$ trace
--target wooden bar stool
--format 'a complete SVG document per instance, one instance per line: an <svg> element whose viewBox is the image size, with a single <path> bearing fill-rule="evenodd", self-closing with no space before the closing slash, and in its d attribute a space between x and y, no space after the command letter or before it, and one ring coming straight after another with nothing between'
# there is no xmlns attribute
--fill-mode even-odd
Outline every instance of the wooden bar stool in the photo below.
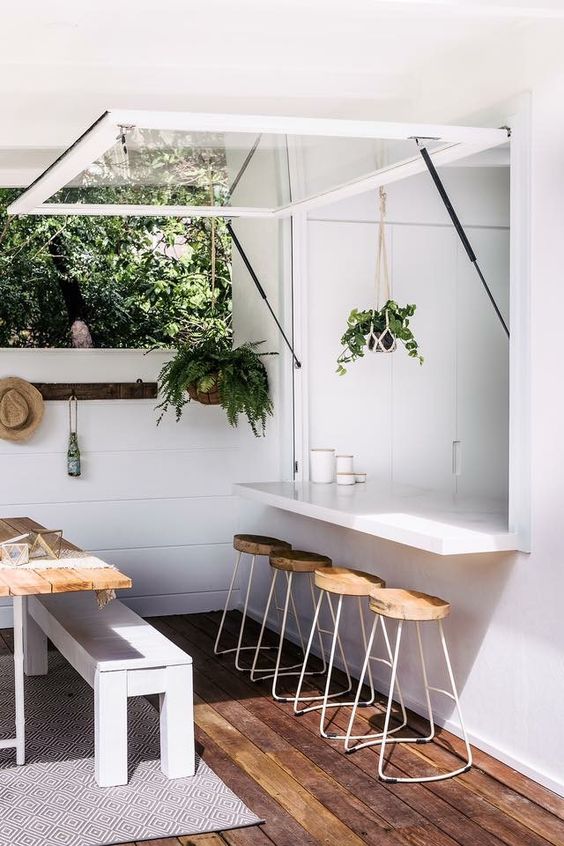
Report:
<svg viewBox="0 0 564 846"><path fill-rule="evenodd" d="M257 650L257 645L242 645L245 626L256 560L257 556L269 557L274 549L280 548L291 550L291 544L273 537L243 534L236 534L233 538L233 546L237 553L236 559L228 592L214 647L214 654L223 654L235 652L235 665L238 670L243 671L249 668L240 666L240 655L243 650ZM246 588L243 612L239 630L237 646L232 648L224 649L219 648L220 641L226 616L243 555L251 555L251 560ZM274 647L260 647L264 649L271 649Z"/></svg>
<svg viewBox="0 0 564 846"><path fill-rule="evenodd" d="M340 625L344 598L356 598L362 642L366 651L368 647L363 607L364 601L374 589L384 587L386 582L378 576L357 570L340 567L323 568L315 569L314 581L319 593L303 665L294 700L294 713L298 716L309 711L320 710L320 735L326 738L350 740L352 736L328 732L326 728L326 713L328 708L337 707L348 707L354 704L367 706L373 704L376 695L369 661L367 666L370 690L369 699L361 703L358 693L355 702L337 701L329 703L329 700L343 696L352 689L352 683L340 637ZM319 630L332 636L325 689L323 695L301 696L305 672L324 600L326 600L333 622L333 631ZM335 654L338 646L347 678L347 687L335 693L330 693ZM392 651L383 618L382 627L388 658L372 658L392 667ZM301 702L317 702L321 703L299 708ZM338 597L336 612L333 607L332 597ZM405 710L401 699L404 719L406 724Z"/></svg>
<svg viewBox="0 0 564 846"><path fill-rule="evenodd" d="M293 593L293 583L295 577L307 576L310 589L312 604L315 608L315 599L311 576L318 567L330 568L332 564L331 559L326 556L301 550L287 549L277 549L272 552L269 559L272 572L271 585L263 617L262 624L251 671L251 680L256 681L272 678L272 697L279 701L292 701L293 697L281 696L277 693L278 680L281 676L296 675L302 671L302 663L281 667L283 644L286 631L288 616L291 615L295 620L302 651L305 655L304 641ZM276 585L280 572L286 575L286 587L283 604L280 608L276 600L276 606L282 614L275 669L257 667L259 652L261 648L269 612L273 601L276 597ZM323 665L321 672L325 672L325 661L320 632L319 634Z"/></svg>
<svg viewBox="0 0 564 846"><path fill-rule="evenodd" d="M390 783L402 782L413 783L430 782L448 779L468 771L472 765L472 753L463 721L459 700L443 628L442 621L450 612L450 604L440 598L411 590L380 588L371 592L369 606L375 617L361 674L355 702L350 718L349 731L354 721L364 677L369 664L374 636L379 619L385 618L397 620L397 630L384 726L382 734L366 735L367 741L356 745L351 751L377 743L381 745L378 770L380 779ZM424 743L432 741L436 732L430 695L431 691L448 696L455 704L466 748L467 759L464 765L451 772L415 778L391 778L384 773L386 743ZM424 737L391 737L389 728L394 691L396 683L402 633L405 622L415 622L422 675L430 726L429 734ZM430 686L428 679L420 627L421 622L435 622L438 626L441 644L451 690Z"/></svg>

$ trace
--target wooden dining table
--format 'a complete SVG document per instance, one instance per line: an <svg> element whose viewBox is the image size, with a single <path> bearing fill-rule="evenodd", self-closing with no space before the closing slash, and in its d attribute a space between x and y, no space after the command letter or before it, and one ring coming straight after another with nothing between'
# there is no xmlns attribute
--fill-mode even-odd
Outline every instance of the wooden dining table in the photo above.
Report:
<svg viewBox="0 0 564 846"><path fill-rule="evenodd" d="M14 633L15 713L15 738L0 739L0 748L16 748L16 765L25 764L25 698L24 694L25 608L26 597L43 594L83 591L102 591L132 588L132 581L128 576L94 556L90 555L63 536L61 540L61 561L43 559L34 567L33 562L25 566L0 568L0 597L11 597L13 601ZM0 518L0 544L19 536L31 533L54 531L50 530L28 517ZM75 556L78 563L80 557L84 557L86 566L62 566L63 561Z"/></svg>

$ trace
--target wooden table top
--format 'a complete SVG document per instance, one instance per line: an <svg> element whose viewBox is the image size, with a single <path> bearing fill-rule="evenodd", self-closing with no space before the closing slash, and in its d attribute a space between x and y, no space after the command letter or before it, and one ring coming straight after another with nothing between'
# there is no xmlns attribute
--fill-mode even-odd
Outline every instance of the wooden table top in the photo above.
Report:
<svg viewBox="0 0 564 846"><path fill-rule="evenodd" d="M28 568L0 569L0 596L17 596L91 590L120 589L131 588L132 580L115 568L75 568L54 566L49 568ZM29 517L0 519L0 544L15 536L28 532L48 531L44 527ZM63 537L60 549L70 552L83 553L81 549Z"/></svg>

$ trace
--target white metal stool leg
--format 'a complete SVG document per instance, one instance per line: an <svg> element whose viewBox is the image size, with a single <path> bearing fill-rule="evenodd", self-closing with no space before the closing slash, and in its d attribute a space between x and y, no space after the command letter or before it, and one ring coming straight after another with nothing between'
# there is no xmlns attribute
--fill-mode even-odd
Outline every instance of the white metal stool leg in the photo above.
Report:
<svg viewBox="0 0 564 846"><path fill-rule="evenodd" d="M425 658L422 641L420 624L418 620L415 624L421 668L422 677L428 713L429 727L429 734L425 737L420 738L420 742L429 742L435 737L435 730L434 719L430 694L430 688L428 680Z"/></svg>
<svg viewBox="0 0 564 846"><path fill-rule="evenodd" d="M236 650L235 651L235 665L238 670L243 671L244 669L239 662L242 645L243 636L247 615L248 606L256 560L256 555L252 555L247 586L243 611Z"/></svg>
<svg viewBox="0 0 564 846"><path fill-rule="evenodd" d="M234 587L235 582L241 562L242 552L239 551L237 555L223 611L214 646L214 654L223 654L236 650L236 648L220 650L219 645L226 617Z"/></svg>
<svg viewBox="0 0 564 846"><path fill-rule="evenodd" d="M295 617L302 653L304 653L304 644L293 594L293 572L286 572L287 583L284 602L281 609L276 602L277 610L282 612L282 619L280 623L280 633L277 646L262 646L265 631L269 613L273 599L276 600L276 584L279 571L273 568L271 585L263 617L260 633L251 670L251 681L257 681L273 679L273 697L279 701L292 701L294 697L282 697L277 694L277 683L280 676L299 675L304 667L303 661L287 666L281 666L281 658L288 616ZM257 667L259 649L273 649L277 651L275 667ZM323 665L320 671L308 671L306 675L317 675L325 672L325 657L322 649L322 657Z"/></svg>
<svg viewBox="0 0 564 846"><path fill-rule="evenodd" d="M392 670L392 677L388 699L383 735L381 743L378 771L380 779L389 783L422 783L446 780L468 771L472 765L472 753L462 717L459 700L441 619L437 620L443 652L451 689L450 691L435 687L428 684L424 655L418 622L417 628L419 648L428 706L430 713L430 735L424 738L412 739L397 738L389 739L388 733L394 682L396 678L403 621L399 620ZM399 743L410 742L428 742L434 735L434 724L429 693L431 691L443 694L455 702L457 712L465 744L467 756L466 762L460 767L452 771L429 776L411 778L407 777L387 777L384 772L386 743L395 742Z"/></svg>
<svg viewBox="0 0 564 846"><path fill-rule="evenodd" d="M263 617L260 631L250 672L250 677L252 681L256 681L262 679L262 674L257 680L256 673L264 671L257 667L257 664L259 653L262 648L262 643L263 639L269 612L275 592L278 570L273 570L271 577L271 584L265 608L263 613Z"/></svg>
<svg viewBox="0 0 564 846"><path fill-rule="evenodd" d="M283 701L287 697L280 697L277 693L277 685L280 668L283 646L290 603L292 600L292 592L293 572L287 573L287 585L285 599L283 609L283 614L280 632L279 642L274 673L272 679L272 695L275 700Z"/></svg>
<svg viewBox="0 0 564 846"><path fill-rule="evenodd" d="M357 710L360 705L360 697L366 673L370 671L372 661L383 663L392 669L393 661L393 656L385 622L383 618L376 615L372 627L370 636L367 644L365 657L358 684L357 690L350 717L344 744L346 752L352 752L379 742L383 736L383 732L379 732L361 735L354 735L353 731ZM388 735L398 732L407 725L407 715L399 681L396 674L396 688L402 716L401 722L396 726L388 731ZM388 658L377 657L372 655L373 646L379 623L381 625ZM376 699L372 680L371 683L371 691L374 695L371 705ZM353 746L351 741L357 741ZM358 741L366 741L360 743Z"/></svg>
<svg viewBox="0 0 564 846"><path fill-rule="evenodd" d="M238 670L246 672L248 668L241 666L240 661L240 654L244 651L256 650L256 645L243 646L243 636L248 614L248 608L254 574L256 559L256 555L252 555L241 621L238 635L237 646L223 649L219 649L219 646L230 602L243 553L239 551L236 560L227 596L216 638L214 649L214 654L219 655L235 652L235 665ZM274 647L265 646L260 649L270 650Z"/></svg>
<svg viewBox="0 0 564 846"><path fill-rule="evenodd" d="M345 741L345 749L351 739L356 739L351 733L356 708L370 706L375 700L376 694L370 664L367 660L363 671L362 680L358 687L354 702L341 700L343 696L352 689L352 683L340 637L340 621L343 596L340 596L336 617L332 611L334 629L325 690L323 694L312 696L302 696L303 674L300 678L294 701L294 713L298 716L309 711L321 710L320 731L322 736L333 739L341 739ZM355 708L346 734L342 735L327 732L325 728L327 708L350 707ZM340 650L347 677L347 688L333 693L329 693L334 663L334 658L337 644ZM368 643L361 597L357 597L361 636L366 655L370 654L374 640L375 626L374 626ZM305 666L313 640L314 626L317 621L322 600L325 593L332 612L331 598L328 592L321 591L319 600L306 654ZM368 670L370 694L368 699L361 703L360 698L364 678ZM321 703L302 708L298 708L298 703L316 701ZM371 660L383 661L391 666L391 655L388 641L389 661L377 657ZM341 698L334 702L328 700Z"/></svg>
<svg viewBox="0 0 564 846"><path fill-rule="evenodd" d="M349 736L349 728L346 734L341 734L326 731L325 725L327 709L334 707L367 706L373 704L376 694L373 682L370 664L368 666L370 693L369 698L361 703L360 698L361 684L357 689L357 693L354 702L344 702L340 701L328 703L331 677L333 668L333 664L330 658L325 694L321 705L320 732L321 736L326 738L342 740L346 743ZM368 654L368 646L361 600L361 597L357 597L361 634L364 648ZM335 630L337 635L340 625L340 619L342 608L343 596L339 596L339 600ZM352 683L347 667L347 677L349 686L345 692L349 692L352 687ZM334 650L331 656L334 659Z"/></svg>
<svg viewBox="0 0 564 846"><path fill-rule="evenodd" d="M295 696L289 701L293 701L294 715L299 716L312 710L319 710L322 706L320 704L299 708L298 704L304 702L319 702L325 698L331 699L345 695L352 689L351 677L339 633L335 628L336 618L330 596L326 591L320 590L318 600L315 604L315 610L307 646ZM302 690L305 674L311 674L306 671L316 630L318 634L322 655L323 667L319 674L323 674L325 670L325 658L322 634L332 635L332 646L334 640L338 645L347 678L347 687L330 694L327 693L327 684L324 693L308 696L302 696ZM324 597L327 601L333 622L333 632L323 629L319 623L320 611Z"/></svg>

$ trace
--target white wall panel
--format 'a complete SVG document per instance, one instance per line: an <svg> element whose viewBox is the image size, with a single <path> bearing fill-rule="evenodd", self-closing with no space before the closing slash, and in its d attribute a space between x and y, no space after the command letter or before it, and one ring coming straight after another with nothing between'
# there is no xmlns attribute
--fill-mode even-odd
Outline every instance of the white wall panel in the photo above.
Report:
<svg viewBox="0 0 564 846"><path fill-rule="evenodd" d="M156 428L159 412L155 411L156 400L113 400L80 403L79 412L80 441L86 451L179 450L210 448L237 448L250 439L245 427L234 429L225 426L225 419L221 408L205 406L193 403L185 407L181 421L176 424L174 410L170 411ZM53 451L66 451L68 430L68 403L55 401L46 404L43 421L32 440L26 443L25 454L45 453ZM22 455L21 445L0 439L0 454ZM1 351L2 360L6 356L14 362L11 369L3 363L2 371L22 373L22 368L12 352Z"/></svg>
<svg viewBox="0 0 564 846"><path fill-rule="evenodd" d="M280 444L271 427L267 438L256 440L243 418L238 429L229 427L222 409L190 403L178 424L171 412L157 428L154 401L93 401L79 403L79 438L83 461L83 475L76 479L66 476L68 409L66 402L46 402L44 421L31 441L17 444L0 440L0 511L5 516L28 515L53 528L63 528L68 537L89 550L103 550L103 557L132 574L134 586L130 594L142 597L143 613L168 613L219 608L223 604L231 575L232 558L229 554L233 535L238 528L236 502L230 493L233 481L277 477ZM16 375L35 381L58 381L153 380L169 354L160 352L144 355L142 351L1 350L0 375ZM0 623L9 622L9 601L0 602Z"/></svg>
<svg viewBox="0 0 564 846"><path fill-rule="evenodd" d="M1 506L3 513L8 516L30 516L50 528L63 528L68 536L83 548L125 549L167 544L172 545L223 543L230 541L236 526L236 498L227 496L178 499L134 499L117 501L69 502L25 506L7 503ZM155 573L155 584L158 585L158 573Z"/></svg>
<svg viewBox="0 0 564 846"><path fill-rule="evenodd" d="M460 474L457 478L457 492L464 495L484 495L508 498L509 424L509 341L465 252L459 246L457 257L457 349L456 353L457 381L457 437L460 441ZM480 230L472 234L472 244L493 295L507 323L509 310L509 234L507 230Z"/></svg>
<svg viewBox="0 0 564 846"><path fill-rule="evenodd" d="M393 227L392 271L393 275L393 296L400 304L415 303L417 307L411 326L425 360L423 365L407 356L401 343L391 357L393 369L391 406L393 410L392 433L392 481L402 484L411 484L440 491L454 490L452 467L452 443L456 436L456 235L448 229L409 225Z"/></svg>
<svg viewBox="0 0 564 846"><path fill-rule="evenodd" d="M336 375L336 360L341 351L340 338L346 328L347 317L353 307L370 307L374 294L374 279L376 259L376 228L370 224L351 225L341 222L325 223L311 222L309 226L308 323L309 408L310 420L310 443L312 448L336 448L338 452L355 453L357 468L379 477L388 478L391 470L391 355L369 355L350 366L346 376Z"/></svg>
<svg viewBox="0 0 564 846"><path fill-rule="evenodd" d="M458 215L465 226L473 227L507 227L509 220L509 170L503 167L465 168L463 159L458 165L440 168L440 174ZM451 227L450 219L428 173L423 173L412 178L394 183L387 187L387 218L390 223L422 224ZM370 192L317 209L311 215L316 219L362 221L378 221L379 210L378 195ZM470 182L473 190L467 190Z"/></svg>
<svg viewBox="0 0 564 846"><path fill-rule="evenodd" d="M154 576L158 573L160 594L169 595L177 592L183 594L225 590L225 571L229 571L234 561L235 554L231 542L223 543L194 544L190 546L160 546L136 549L99 549L94 551L103 558L110 558L117 567L128 572L135 584L131 590L122 592L122 597L133 596L154 596Z"/></svg>
<svg viewBox="0 0 564 846"><path fill-rule="evenodd" d="M416 303L417 312L410 322L425 360L423 367L407 356L401 342L395 355L370 354L350 365L346 377L335 376L335 361L340 349L339 341L351 308L372 308L376 301L374 279L377 247L378 194L374 192L317 212L309 222L308 343L310 439L312 447L331 447L357 455L356 465L386 485L389 481L456 493L507 497L508 412L508 344L474 270L462 248L430 178L425 174L387 187L387 238L394 298L401 304ZM506 168L444 168L441 173L462 219L473 223L467 230L497 299L507 315L509 282L508 229L508 176ZM453 474L453 442L461 440L462 463L459 477Z"/></svg>

